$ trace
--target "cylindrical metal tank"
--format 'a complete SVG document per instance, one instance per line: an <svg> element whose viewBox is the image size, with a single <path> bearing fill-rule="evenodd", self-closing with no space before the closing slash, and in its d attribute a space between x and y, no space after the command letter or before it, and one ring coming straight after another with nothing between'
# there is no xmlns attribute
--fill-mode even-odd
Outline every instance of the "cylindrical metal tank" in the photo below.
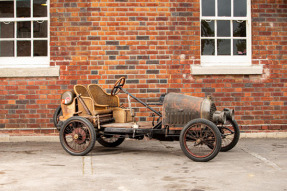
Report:
<svg viewBox="0 0 287 191"><path fill-rule="evenodd" d="M165 98L163 104L163 126L167 126L165 125L176 127L182 127L191 120L194 119L199 118L203 118L212 121L212 116L215 111L216 111L216 107L211 98L210 97L206 98L202 98L185 95L176 93L170 93L165 96Z"/></svg>

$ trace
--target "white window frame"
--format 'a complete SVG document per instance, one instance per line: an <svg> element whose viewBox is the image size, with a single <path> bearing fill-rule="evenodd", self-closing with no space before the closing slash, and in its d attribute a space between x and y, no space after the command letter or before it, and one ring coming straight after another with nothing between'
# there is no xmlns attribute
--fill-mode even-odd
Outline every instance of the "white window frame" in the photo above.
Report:
<svg viewBox="0 0 287 191"><path fill-rule="evenodd" d="M217 16L218 14L217 4L218 0L215 0L215 16L202 16L202 0L200 0L200 23L202 19L203 20L215 20L213 21L222 20L226 20L231 21L230 30L230 37L217 37L217 22L215 22L214 27L215 36L213 37L201 37L201 34L199 39L215 39L216 42L218 38L219 39L231 39L231 55L227 55L221 56L216 55L217 51L217 47L215 45L215 55L201 55L201 65L204 66L251 66L251 60L252 56L251 43L252 39L251 38L252 35L251 30L251 9L250 0L247 0L247 16L245 17L233 17L233 1L235 0L231 0L231 15L230 17L222 16ZM246 37L233 37L233 30L232 20L245 21L246 21ZM246 44L246 51L247 55L233 55L233 39L246 39L247 43ZM200 46L201 44L201 40L200 41ZM201 28L200 26L200 30L201 32Z"/></svg>
<svg viewBox="0 0 287 191"><path fill-rule="evenodd" d="M14 57L0 57L0 68L38 68L49 67L50 65L50 16L49 12L50 8L50 4L49 0L46 0L47 8L47 17L33 17L33 0L30 0L30 5L31 13L30 17L21 18L17 18L16 15L16 4L17 0L12 0L10 1L14 1L14 17L12 18L0 18L0 22L14 22L14 38L0 38L0 41L14 41ZM31 53L33 53L33 41L36 40L47 40L47 56L35 56L34 58L33 54L29 57L16 57L17 49L17 38L17 33L16 22L20 22L18 21L30 21L31 23L31 38L21 38L21 40L27 40L31 41ZM32 34L34 30L33 29L33 21L47 21L47 37L45 38L34 38ZM0 73L0 77L2 76Z"/></svg>

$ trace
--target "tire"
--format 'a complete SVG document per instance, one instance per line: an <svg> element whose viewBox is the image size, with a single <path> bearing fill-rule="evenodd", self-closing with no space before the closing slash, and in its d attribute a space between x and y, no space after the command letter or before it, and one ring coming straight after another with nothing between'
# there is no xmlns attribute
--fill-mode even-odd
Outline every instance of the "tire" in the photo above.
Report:
<svg viewBox="0 0 287 191"><path fill-rule="evenodd" d="M61 106L58 106L55 111L53 116L53 120L54 126L58 129L56 130L60 131L60 127L57 126L57 125L59 121L59 117L63 115L62 111Z"/></svg>
<svg viewBox="0 0 287 191"><path fill-rule="evenodd" d="M236 121L234 120L227 120L225 124L221 126L218 126L219 130L220 130L222 139L221 152L225 152L230 150L235 147L235 146L238 142L240 137L240 132L239 127Z"/></svg>
<svg viewBox="0 0 287 191"><path fill-rule="evenodd" d="M85 155L91 151L94 147L96 139L96 133L94 127L90 121L85 118L76 116L77 117L72 117L65 121L61 128L60 133L60 140L61 144L65 151L72 155L78 156L82 156Z"/></svg>
<svg viewBox="0 0 287 191"><path fill-rule="evenodd" d="M206 162L212 159L219 153L221 146L221 135L216 125L210 121L203 119L199 118L201 119L196 119L192 120L185 125L180 134L180 145L182 150L187 157L194 161L199 162ZM210 148L210 145L212 145L212 148Z"/></svg>
<svg viewBox="0 0 287 191"><path fill-rule="evenodd" d="M110 137L100 136L97 140L102 146L107 147L116 147L120 145L125 139L126 138L120 137Z"/></svg>

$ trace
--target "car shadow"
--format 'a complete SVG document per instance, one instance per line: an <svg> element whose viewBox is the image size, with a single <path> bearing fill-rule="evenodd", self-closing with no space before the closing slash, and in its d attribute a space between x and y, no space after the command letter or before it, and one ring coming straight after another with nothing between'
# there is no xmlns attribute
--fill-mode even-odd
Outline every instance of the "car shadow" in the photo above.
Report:
<svg viewBox="0 0 287 191"><path fill-rule="evenodd" d="M158 145L155 147L152 146L148 147L148 146L140 148L135 148L135 146L132 147L126 144L127 145L123 145L116 147L105 147L98 145L95 146L93 150L88 154L93 156L106 155L110 155L127 154L144 155L142 156L150 155L148 154L158 156L156 155L164 156L162 155L169 156L184 156L183 152L181 151L180 147L173 147L167 146L169 147L162 147L164 146L159 147Z"/></svg>

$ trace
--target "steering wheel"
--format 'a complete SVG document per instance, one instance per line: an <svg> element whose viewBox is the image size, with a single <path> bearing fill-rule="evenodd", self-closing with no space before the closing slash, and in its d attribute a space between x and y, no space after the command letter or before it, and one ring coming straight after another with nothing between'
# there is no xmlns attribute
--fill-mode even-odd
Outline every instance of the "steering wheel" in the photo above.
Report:
<svg viewBox="0 0 287 191"><path fill-rule="evenodd" d="M123 87L125 83L125 77L121 77L119 80L118 79L114 85L113 89L111 90L111 94L112 96L117 95L120 91L120 87Z"/></svg>

